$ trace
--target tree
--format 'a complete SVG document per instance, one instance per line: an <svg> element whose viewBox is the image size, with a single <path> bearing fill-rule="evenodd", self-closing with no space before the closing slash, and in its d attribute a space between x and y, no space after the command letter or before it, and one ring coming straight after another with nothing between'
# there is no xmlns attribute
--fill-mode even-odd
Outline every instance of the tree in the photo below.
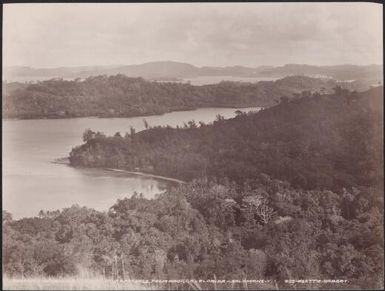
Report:
<svg viewBox="0 0 385 291"><path fill-rule="evenodd" d="M90 129L86 129L83 134L83 142L86 143L92 139L95 138L95 132Z"/></svg>
<svg viewBox="0 0 385 291"><path fill-rule="evenodd" d="M98 139L102 138L102 139L106 137L106 136L103 132L99 132L99 131L95 134L95 138L100 138Z"/></svg>
<svg viewBox="0 0 385 291"><path fill-rule="evenodd" d="M269 242L266 248L266 254L270 257L276 268L276 272L280 279L293 279L316 278L320 278L320 253L316 250L317 236L319 231L316 225L311 222L303 220L292 220L285 224L271 225L272 229L269 229Z"/></svg>
<svg viewBox="0 0 385 291"><path fill-rule="evenodd" d="M257 214L261 219L263 224L267 224L271 221L275 214L273 209L267 205L265 204L262 205L256 209Z"/></svg>
<svg viewBox="0 0 385 291"><path fill-rule="evenodd" d="M246 197L242 199L242 206L246 215L247 212L251 212L246 216L249 216L251 220L256 215L257 215L261 223L264 225L270 222L274 216L275 214L274 210L269 206L268 207L268 202L266 198L258 193L254 193L254 195L246 196Z"/></svg>
<svg viewBox="0 0 385 291"><path fill-rule="evenodd" d="M2 219L3 225L7 223L12 222L12 214L4 210L2 212Z"/></svg>
<svg viewBox="0 0 385 291"><path fill-rule="evenodd" d="M219 114L217 114L216 117L215 121L217 122L221 122L221 121L225 120L224 116L223 116Z"/></svg>
<svg viewBox="0 0 385 291"><path fill-rule="evenodd" d="M240 110L236 110L235 112L236 116L244 115L245 113Z"/></svg>
<svg viewBox="0 0 385 291"><path fill-rule="evenodd" d="M136 132L134 127L132 126L130 126L130 134L131 136L135 135Z"/></svg>
<svg viewBox="0 0 385 291"><path fill-rule="evenodd" d="M197 126L194 120L188 122L189 128L197 128Z"/></svg>
<svg viewBox="0 0 385 291"><path fill-rule="evenodd" d="M149 125L146 119L143 119L144 125L146 130L147 129L149 128Z"/></svg>

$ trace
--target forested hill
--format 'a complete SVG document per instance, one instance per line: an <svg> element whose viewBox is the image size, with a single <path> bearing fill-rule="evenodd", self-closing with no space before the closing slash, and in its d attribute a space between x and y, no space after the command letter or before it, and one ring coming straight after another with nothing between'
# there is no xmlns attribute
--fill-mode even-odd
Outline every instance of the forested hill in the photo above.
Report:
<svg viewBox="0 0 385 291"><path fill-rule="evenodd" d="M285 96L292 98L293 94L305 91L313 91L328 92L338 84L350 88L358 84L352 83L339 83L330 79L319 79L301 76L291 76L275 81L262 81L257 83L223 82L216 84L200 86L195 86L185 83L164 83L147 81L141 78L132 78L121 75L105 76L90 77L82 81L78 79L70 81L55 79L39 82L35 84L15 83L3 83L3 118L60 118L92 116L107 117L125 117L158 114L178 110L187 110L202 107L242 107L257 106L266 107L276 104L280 97Z"/></svg>
<svg viewBox="0 0 385 291"><path fill-rule="evenodd" d="M38 217L13 220L11 214L3 211L3 271L6 276L31 278L79 276L83 272L113 278L113 259L116 254L120 257L128 279L171 280L178 278L198 278L204 280L236 280L240 283L218 285L233 289L245 289L245 279L269 280L267 284L247 283L249 290L288 289L330 290L341 289L380 289L384 287L383 275L384 244L383 227L383 190L375 186L381 180L383 159L382 152L382 87L360 94L355 94L336 88L336 94L303 96L290 101L283 97L280 104L255 114L241 114L230 120L224 120L219 116L213 125L196 124L192 121L183 129L153 128L135 134L133 130L123 138L120 134L110 137L87 130L84 135L85 144L73 150L70 158L73 165L135 169L189 179L206 175L235 179L238 183L232 183L226 179L198 179L168 190L153 199L148 199L136 194L129 198L119 199L107 212L76 206L55 211L40 211ZM166 284L155 287L168 290L217 289L218 284L200 283L196 286ZM335 191L298 189L301 185L307 188L364 185ZM324 283L286 283L307 278L325 279ZM287 181L278 180L273 177L279 176L296 184L293 188ZM336 284L325 280L343 280ZM253 178L242 184L246 178Z"/></svg>
<svg viewBox="0 0 385 291"><path fill-rule="evenodd" d="M70 155L70 161L73 166L100 167L109 167L149 172L186 180L204 176L222 178L226 177L239 183L255 178L259 173L265 173L275 178L290 181L293 185L308 189L319 188L336 189L360 185L376 185L382 181L383 150L383 86L361 93L356 93L336 87L335 93L322 95L317 93L288 100L283 97L280 104L256 113L240 114L234 119L224 120L219 116L212 125L198 124L191 122L183 128L153 128L137 133L127 134L123 138L119 133L112 137L106 137L102 134L89 131L84 136L85 144L73 149Z"/></svg>

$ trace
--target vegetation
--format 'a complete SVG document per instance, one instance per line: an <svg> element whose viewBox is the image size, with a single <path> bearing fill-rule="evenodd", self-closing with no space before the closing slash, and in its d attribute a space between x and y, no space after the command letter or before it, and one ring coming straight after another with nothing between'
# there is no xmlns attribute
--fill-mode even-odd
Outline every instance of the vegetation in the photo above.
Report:
<svg viewBox="0 0 385 291"><path fill-rule="evenodd" d="M337 88L335 93L325 95L305 93L290 101L283 97L280 104L257 113L243 114L238 112L238 116L230 120L224 120L219 116L212 125L198 124L191 120L184 128L156 127L135 134L127 133L124 138L118 134L113 137L106 137L102 134L89 132L84 144L73 149L70 155L70 163L75 166L119 168L129 170L137 170L185 180L202 177L228 177L240 184L246 180L255 178L259 173L265 173L279 179L288 181L297 187L308 189L326 189L339 190L343 187L380 185L383 181L382 162L383 135L382 86L360 94Z"/></svg>
<svg viewBox="0 0 385 291"><path fill-rule="evenodd" d="M292 279L348 279L348 285L305 285L310 288L341 288L345 286L360 288L378 288L382 286L383 236L382 228L383 220L382 197L376 189L365 187L346 189L339 194L326 190L313 190L309 191L294 189L289 183L273 179L266 175L261 175L257 178L240 185L226 181L197 180L170 190L151 201L135 195L118 201L106 213L76 206L53 212L41 212L39 217L12 220L9 214L3 212L3 269L8 276L58 276L73 275L83 269L110 276L110 261L115 251L122 252L126 268L126 277L138 279L198 279L207 280L216 278L226 280L261 279L271 280L281 288L293 288L283 280Z"/></svg>
<svg viewBox="0 0 385 291"><path fill-rule="evenodd" d="M203 107L241 107L258 106L265 107L273 105L278 101L280 96L286 95L290 98L295 93L305 90L323 90L328 91L336 85L335 81L296 76L286 78L276 81L265 81L257 83L229 82L222 82L218 84L199 86L194 86L184 83L160 82L152 82L139 78L130 78L123 75L103 76L89 77L82 81L78 79L69 81L61 79L55 79L39 82L35 84L15 83L4 83L2 104L3 108L3 118L61 118L91 116L108 117L124 117L157 114L178 110L188 110ZM349 83L343 84L347 86L353 86Z"/></svg>
<svg viewBox="0 0 385 291"><path fill-rule="evenodd" d="M363 93L350 92L338 87L333 94L304 93L292 98L281 98L280 104L257 113L239 113L235 119L225 120L219 115L213 125L197 124L192 120L183 128L152 128L136 133L134 129L125 135L117 134L108 138L103 133L86 130L83 137L84 144L72 150L69 161L75 166L110 167L139 170L183 179L189 182L173 188L151 200L135 195L118 201L106 212L75 206L58 211L41 211L37 217L14 220L9 213L3 211L3 271L9 276L73 276L84 270L110 278L112 274L111 264L114 254L120 254L125 267L126 277L138 279L215 279L228 280L265 279L272 283L268 286L250 285L251 290L271 287L285 289L383 289L384 234L383 223L382 86ZM284 280L309 278L346 280L344 284L320 283L290 284ZM182 284L176 288L204 289L205 286ZM176 286L164 286L169 289Z"/></svg>

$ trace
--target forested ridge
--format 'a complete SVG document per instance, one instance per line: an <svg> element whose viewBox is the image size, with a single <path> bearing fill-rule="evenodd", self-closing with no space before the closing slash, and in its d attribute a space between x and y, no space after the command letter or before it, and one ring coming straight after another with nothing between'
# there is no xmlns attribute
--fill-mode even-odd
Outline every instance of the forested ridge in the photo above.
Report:
<svg viewBox="0 0 385 291"><path fill-rule="evenodd" d="M383 289L383 152L383 88L379 87L363 93L351 92L337 86L332 94L305 92L289 98L282 96L279 104L256 113L237 112L239 116L226 121L220 116L210 125L190 121L183 128L155 127L147 124L148 130L136 133L134 128L107 138L103 133L86 130L83 137L84 144L73 149L69 157L72 166L109 167L148 172L184 179L189 182L173 188L151 200L136 195L118 201L106 212L75 206L58 211L41 211L37 217L14 220L10 214L3 211L3 271L10 276L53 276L74 275L85 269L110 276L111 257L114 252L121 252L129 278L141 279L215 279L263 279L276 280L278 288L323 289ZM346 284L285 284L286 279L346 279ZM191 286L165 286L169 288L191 288Z"/></svg>
<svg viewBox="0 0 385 291"><path fill-rule="evenodd" d="M84 80L77 79L73 80L53 79L32 84L20 83L3 83L3 118L63 118L93 116L106 117L126 117L159 114L177 110L189 110L201 107L245 107L254 106L267 107L275 104L282 95L292 99L293 94L306 90L311 91L330 91L338 83L330 79L319 79L302 76L291 76L275 81L261 81L257 83L231 82L222 82L218 84L194 86L187 83L157 82L147 81L141 78L132 78L122 75L102 76L89 77ZM360 89L361 85L354 83L339 83L351 89Z"/></svg>
<svg viewBox="0 0 385 291"><path fill-rule="evenodd" d="M241 112L235 119L223 120L219 115L212 125L200 124L190 121L184 128L156 127L137 133L118 133L112 137L106 137L102 134L89 131L85 138L86 143L73 149L70 155L70 163L75 166L119 168L129 170L138 170L172 177L188 181L200 177L230 177L239 184L262 173L290 182L295 186L307 189L319 188L336 189L360 185L373 185L382 182L382 124L383 112L382 86L363 93L358 93L339 88L333 94L305 93L290 101L283 97L279 105L254 113L246 114Z"/></svg>

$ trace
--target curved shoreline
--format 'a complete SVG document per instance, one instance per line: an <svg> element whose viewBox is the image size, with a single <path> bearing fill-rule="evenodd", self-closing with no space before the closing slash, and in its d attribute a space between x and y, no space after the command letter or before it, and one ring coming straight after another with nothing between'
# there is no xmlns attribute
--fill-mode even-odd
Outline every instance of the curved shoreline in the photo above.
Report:
<svg viewBox="0 0 385 291"><path fill-rule="evenodd" d="M157 175L151 174L135 171L129 171L120 169L110 168L100 168L102 169L116 172L120 172L130 174L146 177L169 181L174 182L181 184L185 184L187 182L177 179L168 177Z"/></svg>
<svg viewBox="0 0 385 291"><path fill-rule="evenodd" d="M130 171L121 169L111 168L92 168L92 167L89 169L99 169L117 172L126 173L131 175L135 175L162 180L173 182L181 184L185 184L187 182L178 179L157 175L142 172L136 171ZM51 163L62 164L70 166L69 159L67 158L60 158L53 161ZM88 167L83 167L86 168Z"/></svg>
<svg viewBox="0 0 385 291"><path fill-rule="evenodd" d="M66 120L71 119L94 118L102 119L119 118L123 119L126 118L133 118L144 117L142 118L157 116L163 116L170 113L177 112L186 112L193 111L201 109L209 109L213 108L226 109L232 109L236 110L248 108L253 108L261 110L262 108L269 107L269 105L256 105L250 104L238 105L234 104L214 105L209 105L201 107L175 108L168 108L170 109L165 111L159 112L150 112L137 114L119 115L92 115L70 116L55 115L49 116L30 116L24 117L20 116L16 117L2 117L2 120L14 121L27 120Z"/></svg>

